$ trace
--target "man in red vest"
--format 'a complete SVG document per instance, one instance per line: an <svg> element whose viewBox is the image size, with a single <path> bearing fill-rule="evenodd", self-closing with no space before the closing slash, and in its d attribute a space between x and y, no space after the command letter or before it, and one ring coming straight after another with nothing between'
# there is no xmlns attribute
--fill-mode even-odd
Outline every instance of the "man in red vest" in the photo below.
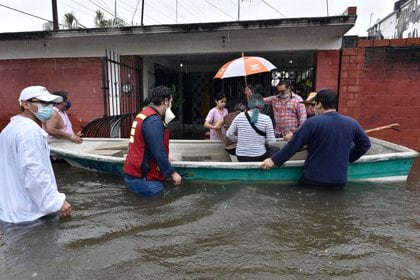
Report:
<svg viewBox="0 0 420 280"><path fill-rule="evenodd" d="M171 110L172 100L171 90L167 87L163 86L159 86L152 90L150 105L146 106L136 117L131 128L128 154L123 168L125 181L128 189L142 196L153 196L162 193L165 179L170 176L176 186L181 183L182 178L175 170L168 159L169 151L169 131L167 127L168 120L165 121L165 116L173 115Z"/></svg>

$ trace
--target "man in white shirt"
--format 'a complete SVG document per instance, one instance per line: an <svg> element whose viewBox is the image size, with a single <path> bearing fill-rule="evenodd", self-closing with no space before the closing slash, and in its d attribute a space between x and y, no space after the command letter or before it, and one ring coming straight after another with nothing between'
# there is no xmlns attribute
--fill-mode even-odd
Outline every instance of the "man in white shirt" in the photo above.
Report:
<svg viewBox="0 0 420 280"><path fill-rule="evenodd" d="M32 221L50 214L58 213L60 217L70 216L71 206L66 200L65 194L58 192L56 181L49 156L50 152L47 140L47 134L41 127L41 122L48 120L52 114L52 103L60 102L62 97L50 94L44 86L31 86L22 90L19 99L21 113L12 117L10 123L0 132L0 177L2 181L0 185L0 220L4 222L17 223Z"/></svg>

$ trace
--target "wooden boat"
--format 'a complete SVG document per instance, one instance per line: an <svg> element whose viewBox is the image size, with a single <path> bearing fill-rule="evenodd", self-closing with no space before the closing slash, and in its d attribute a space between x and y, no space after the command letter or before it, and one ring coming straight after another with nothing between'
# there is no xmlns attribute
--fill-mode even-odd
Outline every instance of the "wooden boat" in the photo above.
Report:
<svg viewBox="0 0 420 280"><path fill-rule="evenodd" d="M267 170L260 169L260 162L237 162L234 157L230 156L225 152L223 142L210 140L170 140L170 158L174 167L187 180L208 180L225 181L230 180L253 181L296 181L301 175L306 155L306 151L299 152L282 166ZM55 140L50 142L51 152L58 155L73 166L101 173L108 173L122 176L122 169L128 145L128 139L120 138L84 138L83 144L75 144L66 140ZM412 165L419 153L406 147L371 137L372 146L368 152L357 161L349 166L349 181L358 180L406 180ZM282 147L285 143L279 139L276 146Z"/></svg>

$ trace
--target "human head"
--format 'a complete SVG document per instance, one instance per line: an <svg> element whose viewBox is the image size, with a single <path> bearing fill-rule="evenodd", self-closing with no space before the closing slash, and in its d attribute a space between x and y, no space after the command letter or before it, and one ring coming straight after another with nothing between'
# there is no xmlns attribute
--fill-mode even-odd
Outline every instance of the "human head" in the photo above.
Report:
<svg viewBox="0 0 420 280"><path fill-rule="evenodd" d="M51 118L53 112L52 107L52 103L62 102L62 97L50 94L46 88L41 86L31 86L22 90L18 100L20 104L21 108L22 114L34 120L45 121Z"/></svg>
<svg viewBox="0 0 420 280"><path fill-rule="evenodd" d="M62 97L50 94L50 93L45 87L41 86L30 86L25 88L21 91L21 92L18 100L20 103L24 101L28 101L33 99L44 102L51 103L57 103L62 101Z"/></svg>
<svg viewBox="0 0 420 280"><path fill-rule="evenodd" d="M306 111L308 116L311 116L315 114L314 108L315 104L315 102L314 100L317 93L318 92L310 92L305 100L299 103L303 103L305 105Z"/></svg>
<svg viewBox="0 0 420 280"><path fill-rule="evenodd" d="M264 106L264 101L263 97L259 94L255 94L251 96L250 97L248 101L248 108L251 110L253 110L252 113L250 120L251 120L251 123L256 123L258 120L259 113Z"/></svg>
<svg viewBox="0 0 420 280"><path fill-rule="evenodd" d="M172 99L172 93L171 89L165 86L157 86L152 90L150 98L150 102L151 104L156 106L165 105L169 107L171 107Z"/></svg>
<svg viewBox="0 0 420 280"><path fill-rule="evenodd" d="M289 86L288 85L285 81L280 81L276 86L276 93L282 98L286 98L289 94L288 90Z"/></svg>
<svg viewBox="0 0 420 280"><path fill-rule="evenodd" d="M234 106L233 111L237 112L235 111L240 111L242 112L246 110L247 109L246 105L245 105L242 103L238 103Z"/></svg>
<svg viewBox="0 0 420 280"><path fill-rule="evenodd" d="M62 97L62 101L58 103L57 103L54 105L62 111L68 110L71 106L71 102L68 98L68 93L64 91L56 91L52 93L54 94L53 95L61 96Z"/></svg>
<svg viewBox="0 0 420 280"><path fill-rule="evenodd" d="M216 93L215 97L215 101L216 105L219 109L223 109L226 105L227 100L226 97L225 93L221 91L220 91Z"/></svg>
<svg viewBox="0 0 420 280"><path fill-rule="evenodd" d="M316 113L320 109L328 110L329 109L336 109L337 107L337 96L335 92L330 89L321 89L316 95L314 99L315 103L315 107Z"/></svg>
<svg viewBox="0 0 420 280"><path fill-rule="evenodd" d="M251 95L248 101L248 108L251 109L257 108L258 109L262 109L264 105L264 101L263 97L259 94L255 94Z"/></svg>

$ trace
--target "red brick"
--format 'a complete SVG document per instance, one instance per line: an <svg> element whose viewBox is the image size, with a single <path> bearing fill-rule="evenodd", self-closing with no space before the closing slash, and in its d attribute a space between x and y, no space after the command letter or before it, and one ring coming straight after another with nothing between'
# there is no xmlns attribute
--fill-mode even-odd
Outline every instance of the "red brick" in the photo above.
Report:
<svg viewBox="0 0 420 280"><path fill-rule="evenodd" d="M407 39L391 39L390 42L390 46L406 46L407 44Z"/></svg>
<svg viewBox="0 0 420 280"><path fill-rule="evenodd" d="M362 39L358 40L358 47L361 48L369 47L373 47L373 40L369 40Z"/></svg>
<svg viewBox="0 0 420 280"><path fill-rule="evenodd" d="M342 55L347 56L345 55L352 56L356 56L358 53L358 49L356 48L345 48L344 50L343 48Z"/></svg>
<svg viewBox="0 0 420 280"><path fill-rule="evenodd" d="M390 40L386 39L378 39L373 41L373 45L374 47L378 47L389 46L390 42Z"/></svg>
<svg viewBox="0 0 420 280"><path fill-rule="evenodd" d="M420 38L407 38L407 45L410 46L416 45L420 45Z"/></svg>

